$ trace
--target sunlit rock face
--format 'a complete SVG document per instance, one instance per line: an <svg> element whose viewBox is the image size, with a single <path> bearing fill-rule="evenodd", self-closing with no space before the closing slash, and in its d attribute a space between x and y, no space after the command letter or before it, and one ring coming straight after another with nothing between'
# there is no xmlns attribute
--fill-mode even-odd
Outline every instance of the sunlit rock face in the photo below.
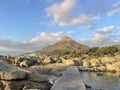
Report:
<svg viewBox="0 0 120 90"><path fill-rule="evenodd" d="M63 36L65 37L61 38L61 41L72 41L72 38L71 38L67 36Z"/></svg>

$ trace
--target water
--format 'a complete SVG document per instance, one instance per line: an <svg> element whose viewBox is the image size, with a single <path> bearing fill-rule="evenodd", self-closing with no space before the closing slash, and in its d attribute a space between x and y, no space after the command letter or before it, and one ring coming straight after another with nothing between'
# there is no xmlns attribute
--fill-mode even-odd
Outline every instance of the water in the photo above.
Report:
<svg viewBox="0 0 120 90"><path fill-rule="evenodd" d="M81 78L85 83L86 84L92 87L93 90L97 89L110 90L120 90L120 78L115 76L114 77L114 73L113 75L109 73L103 73L103 75L101 76L96 75L96 73L94 72L80 72L80 76Z"/></svg>

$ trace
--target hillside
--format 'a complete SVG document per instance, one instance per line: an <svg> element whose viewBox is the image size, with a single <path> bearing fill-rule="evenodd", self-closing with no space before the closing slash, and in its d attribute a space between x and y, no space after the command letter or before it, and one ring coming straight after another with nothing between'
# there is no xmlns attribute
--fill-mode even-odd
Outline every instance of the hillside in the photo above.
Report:
<svg viewBox="0 0 120 90"><path fill-rule="evenodd" d="M46 47L38 51L36 51L37 53L46 54L52 54L63 53L78 49L79 47L83 53L87 52L89 49L89 47L85 45L80 44L73 40L72 39L72 38L65 36L60 40L60 42L54 44Z"/></svg>
<svg viewBox="0 0 120 90"><path fill-rule="evenodd" d="M118 48L119 51L120 49L120 45L119 44L117 45L113 45Z"/></svg>

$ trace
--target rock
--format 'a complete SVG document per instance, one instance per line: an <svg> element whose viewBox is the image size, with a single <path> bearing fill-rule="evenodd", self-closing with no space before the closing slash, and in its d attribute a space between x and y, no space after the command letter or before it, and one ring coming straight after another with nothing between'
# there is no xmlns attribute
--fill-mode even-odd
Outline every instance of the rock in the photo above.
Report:
<svg viewBox="0 0 120 90"><path fill-rule="evenodd" d="M1 78L0 83L0 90L25 90L29 89L44 90L50 90L51 85L52 84L48 83L48 79L44 78L46 77L41 76L41 75L38 71L34 71L27 69L22 69L13 65L8 64L6 63L0 62L0 80Z"/></svg>
<svg viewBox="0 0 120 90"><path fill-rule="evenodd" d="M84 60L83 67L90 68L91 68L91 62L85 61Z"/></svg>
<svg viewBox="0 0 120 90"><path fill-rule="evenodd" d="M75 67L70 67L68 68L64 71L62 76L55 81L55 83L51 89L52 90L86 90L85 86L83 82L80 77L80 74L77 68L78 67L73 66Z"/></svg>
<svg viewBox="0 0 120 90"><path fill-rule="evenodd" d="M35 81L40 82L47 82L48 80L40 75L41 74L35 71L30 71L32 72L27 72L27 80Z"/></svg>
<svg viewBox="0 0 120 90"><path fill-rule="evenodd" d="M21 69L17 67L10 64L5 63L1 62L0 63L0 79L5 80L10 80L21 79L25 79L26 77L26 72L25 72L21 70L19 70Z"/></svg>
<svg viewBox="0 0 120 90"><path fill-rule="evenodd" d="M14 60L14 63L19 63L23 61L24 59L20 57L16 57Z"/></svg>
<svg viewBox="0 0 120 90"><path fill-rule="evenodd" d="M33 66L33 68L32 66L30 70L38 72L40 74L52 74L52 69L50 68L44 68L37 66Z"/></svg>
<svg viewBox="0 0 120 90"><path fill-rule="evenodd" d="M93 60L95 61L91 61L92 66L95 67L100 67L100 62L97 60Z"/></svg>
<svg viewBox="0 0 120 90"><path fill-rule="evenodd" d="M52 72L53 74L58 76L62 74L67 68L68 67L63 67L57 66L59 67L54 67L52 70Z"/></svg>
<svg viewBox="0 0 120 90"><path fill-rule="evenodd" d="M65 42L69 41L73 41L71 40L73 39L67 36L65 36L61 39L61 41L65 41Z"/></svg>
<svg viewBox="0 0 120 90"><path fill-rule="evenodd" d="M3 90L3 84L0 80L0 90Z"/></svg>
<svg viewBox="0 0 120 90"><path fill-rule="evenodd" d="M90 68L86 68L82 66L77 66L79 71L94 71Z"/></svg>
<svg viewBox="0 0 120 90"><path fill-rule="evenodd" d="M62 63L62 59L58 59L57 62L58 63Z"/></svg>
<svg viewBox="0 0 120 90"><path fill-rule="evenodd" d="M45 82L39 83L25 80L23 81L2 81L4 86L5 86L3 90L25 90L30 89L43 90L49 90L51 86L49 83Z"/></svg>
<svg viewBox="0 0 120 90"><path fill-rule="evenodd" d="M51 57L46 57L44 61L45 64L55 63L56 61Z"/></svg>
<svg viewBox="0 0 120 90"><path fill-rule="evenodd" d="M50 57L50 63L56 63L56 60L54 58Z"/></svg>
<svg viewBox="0 0 120 90"><path fill-rule="evenodd" d="M106 67L104 66L100 66L99 69L104 72L107 71Z"/></svg>
<svg viewBox="0 0 120 90"><path fill-rule="evenodd" d="M116 70L112 70L111 73L115 74L117 71Z"/></svg>
<svg viewBox="0 0 120 90"><path fill-rule="evenodd" d="M74 60L73 59L74 63L75 66L79 66L79 61L78 60Z"/></svg>
<svg viewBox="0 0 120 90"><path fill-rule="evenodd" d="M23 61L20 63L20 67L29 67L30 66L30 62L28 60L24 60L26 61Z"/></svg>
<svg viewBox="0 0 120 90"><path fill-rule="evenodd" d="M50 58L49 57L45 57L44 62L46 64L50 63Z"/></svg>
<svg viewBox="0 0 120 90"><path fill-rule="evenodd" d="M38 59L37 62L39 65L43 65L44 64L43 61L44 60Z"/></svg>
<svg viewBox="0 0 120 90"><path fill-rule="evenodd" d="M71 66L69 65L74 65L74 61L70 59L66 60L63 60L63 64L66 65Z"/></svg>
<svg viewBox="0 0 120 90"><path fill-rule="evenodd" d="M88 89L91 89L92 87L86 84L85 83L85 87Z"/></svg>

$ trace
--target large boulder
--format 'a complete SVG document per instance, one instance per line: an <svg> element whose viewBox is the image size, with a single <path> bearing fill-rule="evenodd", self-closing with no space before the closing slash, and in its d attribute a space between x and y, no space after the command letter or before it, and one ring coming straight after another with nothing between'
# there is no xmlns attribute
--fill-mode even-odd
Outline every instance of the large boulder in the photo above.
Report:
<svg viewBox="0 0 120 90"><path fill-rule="evenodd" d="M48 80L46 78L42 77L40 73L36 71L31 71L27 72L27 80L39 82L47 82Z"/></svg>
<svg viewBox="0 0 120 90"><path fill-rule="evenodd" d="M5 63L1 62L0 63L0 79L5 80L10 80L21 79L25 79L26 77L26 72L23 71L19 68L10 64Z"/></svg>
<svg viewBox="0 0 120 90"><path fill-rule="evenodd" d="M49 68L45 67L33 66L30 68L30 71L34 72L34 71L39 73L40 74L50 74L51 76L52 72L52 68L47 67Z"/></svg>
<svg viewBox="0 0 120 90"><path fill-rule="evenodd" d="M48 79L47 79L41 75L38 71L34 71L26 69L23 69L10 64L5 63L1 62L0 63L0 90L25 90L29 89L44 90L49 90L51 86L51 85L48 81Z"/></svg>

